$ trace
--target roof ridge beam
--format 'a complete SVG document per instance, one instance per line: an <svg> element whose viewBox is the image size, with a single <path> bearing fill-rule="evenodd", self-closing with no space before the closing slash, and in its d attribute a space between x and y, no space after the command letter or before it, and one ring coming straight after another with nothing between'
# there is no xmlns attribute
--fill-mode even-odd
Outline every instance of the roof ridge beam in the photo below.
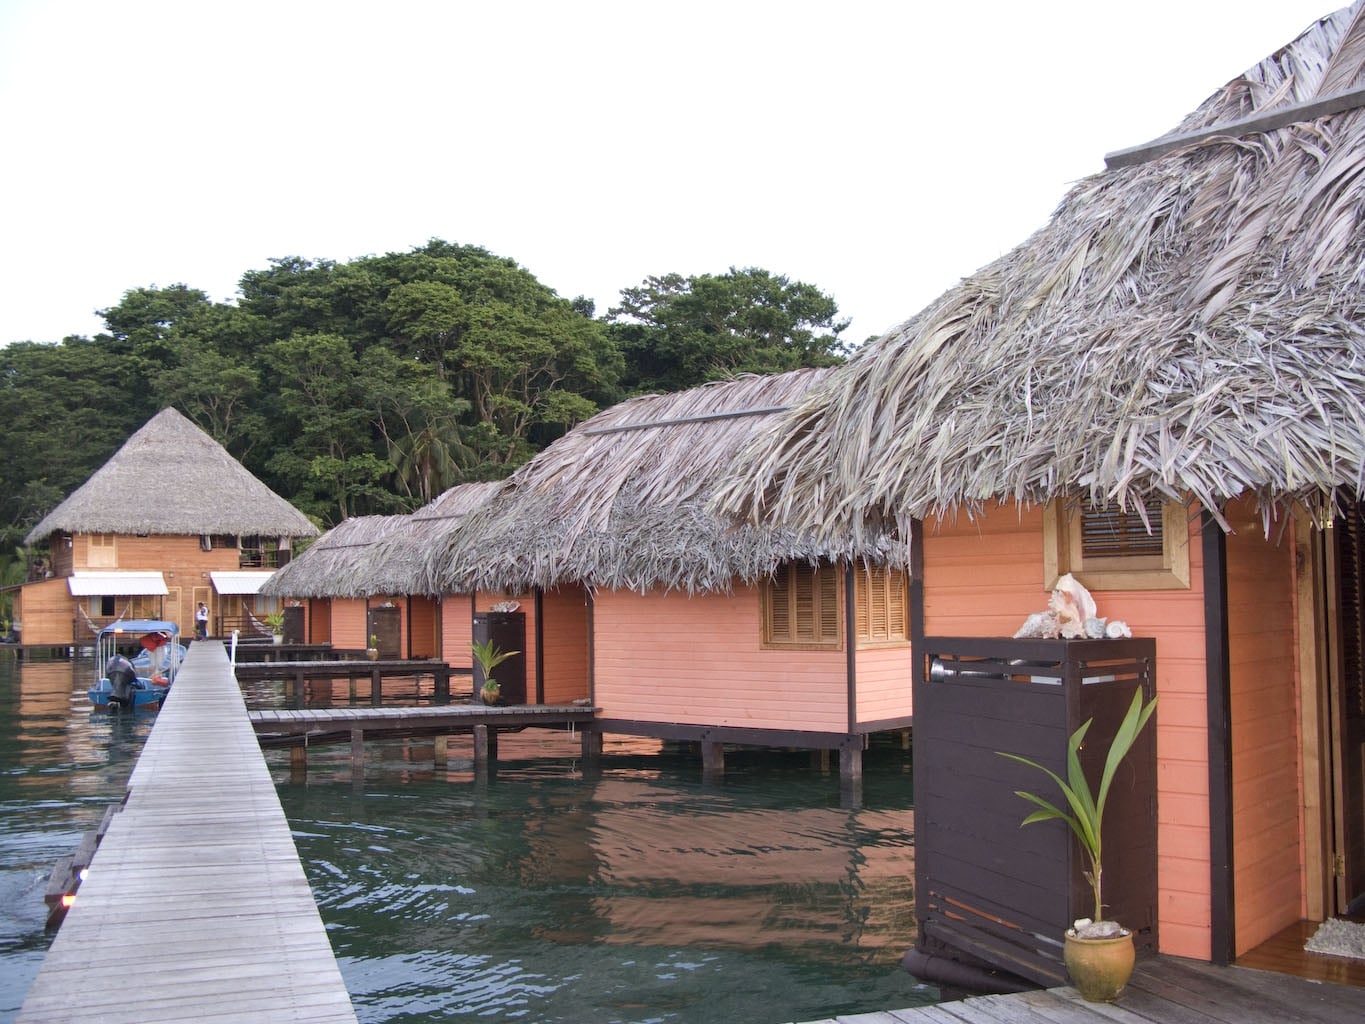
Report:
<svg viewBox="0 0 1365 1024"><path fill-rule="evenodd" d="M1238 137L1254 133L1267 132L1298 122L1307 121L1353 109L1365 105L1365 88L1357 88L1329 96L1258 113L1220 125L1185 133L1168 135L1140 145L1111 152L1105 156L1106 169L1111 170L1144 163L1181 148L1219 136Z"/></svg>

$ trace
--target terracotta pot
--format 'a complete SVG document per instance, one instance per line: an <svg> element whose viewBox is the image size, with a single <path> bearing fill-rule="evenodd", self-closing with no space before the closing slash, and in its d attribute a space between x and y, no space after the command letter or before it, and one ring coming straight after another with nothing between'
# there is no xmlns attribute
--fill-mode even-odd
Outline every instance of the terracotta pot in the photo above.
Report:
<svg viewBox="0 0 1365 1024"><path fill-rule="evenodd" d="M1126 985L1134 972L1135 950L1131 932L1125 930L1122 935L1104 938L1082 938L1068 931L1065 938L1064 959L1073 984L1085 1000L1095 1002L1113 1002Z"/></svg>

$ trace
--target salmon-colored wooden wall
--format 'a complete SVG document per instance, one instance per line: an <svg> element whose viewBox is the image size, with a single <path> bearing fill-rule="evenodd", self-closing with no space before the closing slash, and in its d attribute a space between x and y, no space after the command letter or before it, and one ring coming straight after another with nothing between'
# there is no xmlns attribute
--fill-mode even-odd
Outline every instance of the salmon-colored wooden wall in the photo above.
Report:
<svg viewBox="0 0 1365 1024"><path fill-rule="evenodd" d="M465 594L448 594L442 596L440 621L441 633L441 650L439 655L450 667L472 671L472 656L470 647L472 640L472 596Z"/></svg>
<svg viewBox="0 0 1365 1024"><path fill-rule="evenodd" d="M436 603L429 598L417 596L406 599L409 618L409 627L407 647L409 656L415 658L431 658L437 656L438 643L437 610Z"/></svg>
<svg viewBox="0 0 1365 1024"><path fill-rule="evenodd" d="M306 601L307 609L306 621L307 643L332 643L332 601L328 598L313 598Z"/></svg>
<svg viewBox="0 0 1365 1024"><path fill-rule="evenodd" d="M1293 530L1279 543L1267 539L1259 516L1250 502L1243 502L1227 513L1234 532L1227 537L1233 784L1233 850L1235 907L1235 954L1239 955L1299 920L1304 914L1304 896L1299 743L1299 702L1295 658L1297 643Z"/></svg>
<svg viewBox="0 0 1365 1024"><path fill-rule="evenodd" d="M331 603L332 618L331 623L332 643L334 647L346 650L360 650L368 647L367 620L367 603L365 599L351 598L334 598Z"/></svg>
<svg viewBox="0 0 1365 1024"><path fill-rule="evenodd" d="M647 595L601 590L594 595L594 701L608 718L752 728L845 732L848 727L845 651L761 650L758 588L737 585L733 593L690 596L676 592L650 591Z"/></svg>
<svg viewBox="0 0 1365 1024"><path fill-rule="evenodd" d="M1184 590L1094 592L1100 616L1127 621L1136 635L1157 638L1159 708L1157 714L1158 776L1158 888L1160 945L1163 952L1205 960L1210 958L1210 869L1206 675L1203 624L1202 555L1198 519L1193 517L1190 528L1191 588ZM1012 636L1030 613L1047 609L1048 594L1044 587L1042 509L1003 504L972 520L961 514L955 522L925 521L923 546L926 631L927 635Z"/></svg>
<svg viewBox="0 0 1365 1024"><path fill-rule="evenodd" d="M543 700L548 704L563 704L589 696L589 619L588 596L580 586L544 592L541 599L542 627Z"/></svg>
<svg viewBox="0 0 1365 1024"><path fill-rule="evenodd" d="M856 656L856 716L859 723L871 723L905 718L912 713L912 653L908 644L893 646L881 646L858 649Z"/></svg>

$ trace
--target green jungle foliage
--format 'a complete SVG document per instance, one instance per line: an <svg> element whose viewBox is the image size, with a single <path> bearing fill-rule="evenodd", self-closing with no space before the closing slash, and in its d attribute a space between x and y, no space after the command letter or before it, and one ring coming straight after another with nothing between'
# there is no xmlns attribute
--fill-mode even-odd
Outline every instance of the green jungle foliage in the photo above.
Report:
<svg viewBox="0 0 1365 1024"><path fill-rule="evenodd" d="M622 291L622 305L599 319L590 300L561 298L515 262L478 248L434 240L407 253L367 257L344 263L288 257L243 275L237 304L215 303L188 285L130 289L117 306L100 312L108 330L92 339L72 336L55 345L16 341L0 350L0 550L10 559L32 526L100 467L132 433L168 404L186 414L264 482L326 528L349 516L413 511L457 483L502 478L584 418L635 393L678 390L743 372L774 372L841 361L847 353L836 304L813 287L753 268L688 278L671 273Z"/></svg>

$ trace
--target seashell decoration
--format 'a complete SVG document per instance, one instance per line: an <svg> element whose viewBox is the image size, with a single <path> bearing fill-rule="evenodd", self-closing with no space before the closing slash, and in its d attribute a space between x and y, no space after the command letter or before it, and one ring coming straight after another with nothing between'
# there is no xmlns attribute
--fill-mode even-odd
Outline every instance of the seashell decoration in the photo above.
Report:
<svg viewBox="0 0 1365 1024"><path fill-rule="evenodd" d="M1132 632L1126 622L1098 617L1096 602L1088 590L1068 572L1059 578L1050 597L1047 611L1030 614L1018 631L1014 634L1014 638L1041 638L1089 639L1132 637Z"/></svg>

